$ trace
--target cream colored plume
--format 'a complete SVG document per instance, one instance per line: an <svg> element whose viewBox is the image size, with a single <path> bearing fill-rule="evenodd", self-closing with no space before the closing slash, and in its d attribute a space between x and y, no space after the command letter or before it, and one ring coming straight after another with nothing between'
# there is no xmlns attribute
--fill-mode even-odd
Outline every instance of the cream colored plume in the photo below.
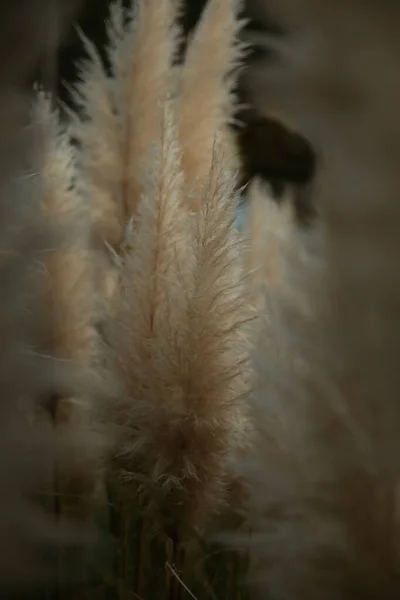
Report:
<svg viewBox="0 0 400 600"><path fill-rule="evenodd" d="M137 482L147 478L147 498L161 509L162 513L185 524L198 525L218 508L231 482L237 457L246 449L249 424L246 413L246 396L249 392L249 350L246 337L250 313L247 309L239 240L234 225L233 183L223 171L222 154L216 154L201 209L195 216L186 210L183 193L183 175L180 167L177 127L172 123L172 111L166 118L161 153L154 165L153 182L140 206L136 233L121 273L121 295L116 301L115 327L112 331L111 342L128 393L115 408L115 420L121 424L121 441L116 457L124 482Z"/></svg>
<svg viewBox="0 0 400 600"><path fill-rule="evenodd" d="M307 315L296 309L296 303L280 302L272 338L292 357L290 365L283 363L274 345L260 348L259 361L263 383L260 387L257 416L262 432L259 449L263 459L254 494L260 513L254 547L262 582L259 597L280 600L392 599L399 596L399 480L400 380L398 364L400 353L400 272L398 267L400 219L400 154L398 113L400 52L400 5L392 2L273 0L265 4L272 8L287 32L276 44L279 61L266 65L258 84L258 94L273 94L290 113L321 156L317 199L322 218L319 252L296 272L295 288L307 293L312 311Z"/></svg>
<svg viewBox="0 0 400 600"><path fill-rule="evenodd" d="M248 248L245 255L245 269L250 275L249 280L255 304L260 307L264 306L267 290L283 286L285 278L285 264L284 255L292 239L294 227L293 217L289 198L285 198L280 205L273 199L260 181L256 179L250 185L246 197L248 215L245 233L248 239Z"/></svg>
<svg viewBox="0 0 400 600"><path fill-rule="evenodd" d="M51 112L50 100L40 93L38 100L38 121L47 131L47 145L43 169L44 191L41 205L44 218L59 230L62 242L59 249L48 254L47 269L49 280L50 306L53 312L54 326L51 346L55 354L61 358L72 359L83 366L91 365L95 348L95 338L93 325L95 308L90 248L90 224L88 203L82 196L76 182L75 156L67 131L62 132L56 113Z"/></svg>
<svg viewBox="0 0 400 600"><path fill-rule="evenodd" d="M169 93L170 83L169 73L176 45L176 33L174 25L176 6L172 1L147 0L136 3L135 9L125 10L119 0L112 4L108 29L108 43L107 52L111 65L111 77L107 74L99 56L90 42L85 41L90 60L82 67L82 80L76 95L85 113L85 118L77 121L74 132L82 148L82 165L90 196L93 200L94 220L98 223L100 236L117 249L122 242L125 224L136 214L141 195L144 191L147 163L151 158L154 142L161 136L162 106Z"/></svg>
<svg viewBox="0 0 400 600"><path fill-rule="evenodd" d="M119 243L114 248L115 264L112 281L113 289L109 312L102 323L106 342L112 357L110 375L119 379L123 388L117 401L108 402L109 422L117 425L118 439L112 459L114 471L135 496L140 490L147 506L156 507L176 525L201 525L223 502L234 477L236 460L248 448L249 424L246 409L251 384L250 353L250 321L253 316L244 279L242 237L235 229L235 212L238 201L229 147L221 133L229 118L232 76L225 77L236 63L239 54L235 46L236 23L234 3L224 3L221 12L214 0L199 33L193 41L184 70L171 66L176 40L172 22L174 13L168 0L148 0L127 27L120 8L113 8L109 43L113 74L110 79L102 79L118 116L119 137L123 168L115 171L115 188L120 191L121 222ZM191 158L194 162L189 166L185 158L187 140L182 135L182 111L195 106L195 95L188 89L195 81L193 69L199 69L204 97L215 96L206 112L213 111L209 119L203 118L203 141ZM212 13L222 22L225 15L229 17L218 56L218 67L207 72L200 66L210 58L210 46L218 47ZM193 168L197 169L197 212L188 201L188 182L193 182ZM92 164L94 182L102 172L101 161ZM91 175L85 166L91 155L90 147L82 162L85 177ZM97 203L96 194L89 184L90 202ZM190 148L194 150L197 142L193 137ZM82 123L82 136L89 125ZM89 117L93 99L87 105Z"/></svg>
<svg viewBox="0 0 400 600"><path fill-rule="evenodd" d="M65 397L62 390L55 390L51 408L54 425L60 434L69 434L73 442L67 453L58 483L61 509L64 514L73 513L75 517L86 517L89 509L87 494L92 492L94 478L93 465L89 465L89 454L93 449L88 438L95 429L95 423L90 423L94 415L88 394L90 389L89 383L98 359L98 346L95 328L97 310L94 284L93 253L90 249L90 222L88 206L77 187L76 179L75 158L67 131L62 131L58 121L58 114L52 111L49 98L40 92L37 99L36 117L45 139L44 163L42 168L43 192L41 206L44 222L57 233L59 243L57 247L48 251L45 260L46 306L48 321L47 350L51 356L70 365L72 377L79 376L83 382L88 379L79 397L79 387L75 397Z"/></svg>
<svg viewBox="0 0 400 600"><path fill-rule="evenodd" d="M226 160L232 160L233 167L237 166L236 149L227 126L233 116L233 88L235 80L235 73L243 57L244 49L236 37L242 25L238 18L239 0L210 0L205 7L202 16L190 41L182 73L179 115L180 136L183 153L183 166L185 174L185 189L188 197L204 193L204 185L207 180L211 167L212 149L216 136L225 136L230 145L226 144Z"/></svg>

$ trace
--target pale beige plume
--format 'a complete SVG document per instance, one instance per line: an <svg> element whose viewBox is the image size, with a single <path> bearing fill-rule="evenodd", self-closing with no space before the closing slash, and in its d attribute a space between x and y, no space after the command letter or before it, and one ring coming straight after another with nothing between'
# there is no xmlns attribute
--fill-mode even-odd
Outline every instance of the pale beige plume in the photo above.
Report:
<svg viewBox="0 0 400 600"><path fill-rule="evenodd" d="M90 394L90 379L93 378L99 350L95 327L97 310L94 281L94 252L90 247L90 219L89 208L77 185L74 152L70 142L69 131L61 128L57 113L52 110L49 98L39 92L36 109L36 117L44 137L44 159L42 169L43 186L42 191L41 209L44 222L56 232L59 240L57 246L46 253L45 262L45 275L46 295L44 299L48 320L48 337L45 343L49 354L57 361L65 362L70 365L71 375L87 381L80 392L78 388L74 397L64 396L62 390L54 390L54 397L50 406L53 423L59 435L69 435L72 441L64 455L56 481L59 504L58 510L65 516L86 519L90 514L90 500L96 480L92 453L94 449L94 425L93 389Z"/></svg>
<svg viewBox="0 0 400 600"><path fill-rule="evenodd" d="M238 18L240 3L236 0L209 0L189 43L185 60L182 70L181 92L179 102L179 120L180 136L183 153L183 164L185 175L185 188L188 198L204 192L204 184L207 180L212 164L212 150L216 136L225 136L232 146L226 145L226 160L231 159L235 165L236 148L227 126L233 117L234 105L234 87L236 71L240 64L244 53L244 47L236 37L243 24ZM198 203L192 202L192 208Z"/></svg>
<svg viewBox="0 0 400 600"><path fill-rule="evenodd" d="M176 3L153 0L139 1L127 11L118 0L111 5L108 29L108 45L106 49L110 63L111 75L107 74L99 56L90 42L86 42L90 59L82 70L82 81L78 88L77 97L86 113L85 118L79 122L74 132L82 146L82 158L84 173L87 177L89 192L93 202L96 220L104 224L100 228L100 235L118 250L123 240L126 223L136 214L139 201L145 187L146 167L151 155L154 142L160 137L163 105L169 93L170 84L169 73L177 42L175 25Z"/></svg>
<svg viewBox="0 0 400 600"><path fill-rule="evenodd" d="M273 42L278 61L265 67L263 77L254 82L259 94L272 94L291 115L321 156L317 199L322 221L316 251L296 273L295 288L307 293L312 312L307 314L296 307L297 301L279 301L272 337L292 358L290 365L284 363L273 345L260 349L259 362L263 383L260 387L257 421L262 429L259 448L264 459L255 493L260 513L254 548L260 563L260 598L268 596L274 600L395 599L400 594L399 527L399 437L400 273L398 268L400 219L399 66L400 5L393 2L271 0L267 3L275 12L288 34Z"/></svg>
<svg viewBox="0 0 400 600"><path fill-rule="evenodd" d="M171 27L159 28L158 49L152 48L152 56L159 56L162 48L165 71L154 84L132 92L140 95L140 106L147 106L152 116L149 142L140 137L141 161L134 159L136 154L127 150L131 181L141 182L141 195L131 197L140 204L131 214L125 213L125 233L116 262L117 280L106 330L106 340L114 359L115 370L124 386L119 401L110 403L111 422L116 423L120 435L112 460L119 480L135 493L140 490L146 506L159 509L159 514L175 524L202 525L224 501L235 474L236 459L248 448L249 424L246 409L251 383L249 337L250 321L254 314L248 302L242 260L241 235L235 230L235 212L238 201L229 154L219 130L226 124L229 113L221 103L230 101L231 79L223 80L237 58L234 42L236 30L234 4L223 8L231 17L217 74L200 72L206 90L213 89L222 112L210 120L198 162L198 204L196 214L187 200L187 182L193 176L183 158L185 151L181 134L181 108L187 100L179 86L185 80L178 67L171 68L174 47ZM119 51L114 58L120 79L111 81L118 94L129 84L132 45L128 43L132 33L126 29L116 41ZM198 68L209 55L208 37L216 45L215 30L204 28L191 68ZM124 124L145 133L141 112L137 109ZM155 5L150 2L143 5L137 25L148 23ZM135 69L149 71L145 50L136 56ZM162 14L170 9L168 0L156 5Z"/></svg>
<svg viewBox="0 0 400 600"><path fill-rule="evenodd" d="M249 273L249 280L255 304L261 311L266 299L266 293L268 289L283 285L285 264L284 257L284 251L293 235L294 223L290 204L287 198L282 200L282 204L278 204L263 184L257 179L252 181L246 194L246 200L248 204L247 213L248 213L245 233L248 239L248 247L245 254L244 263L246 272Z"/></svg>

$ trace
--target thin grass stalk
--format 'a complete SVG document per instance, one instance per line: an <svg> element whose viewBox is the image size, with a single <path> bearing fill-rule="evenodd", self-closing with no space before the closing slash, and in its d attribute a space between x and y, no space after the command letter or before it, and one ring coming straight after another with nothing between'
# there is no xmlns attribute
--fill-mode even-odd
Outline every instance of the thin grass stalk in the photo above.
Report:
<svg viewBox="0 0 400 600"><path fill-rule="evenodd" d="M144 517L139 517L136 532L136 544L135 567L135 585L134 590L137 595L141 596L143 592L144 572L144 550L146 542L148 539L146 536L146 530L145 521Z"/></svg>
<svg viewBox="0 0 400 600"><path fill-rule="evenodd" d="M183 544L181 540L180 525L176 525L170 540L168 557L169 563L180 577L183 577L185 552ZM181 598L183 588L177 577L167 568L167 572L171 575L167 579L167 600L180 600Z"/></svg>
<svg viewBox="0 0 400 600"><path fill-rule="evenodd" d="M109 527L112 540L112 553L110 579L107 583L106 590L106 596L107 600L119 600L118 586L120 561L120 551L119 542L122 532L122 523L120 498L116 492L115 484L109 471L107 471L106 478L106 491Z"/></svg>
<svg viewBox="0 0 400 600"><path fill-rule="evenodd" d="M63 545L61 541L58 541L56 548L57 555L56 558L56 575L54 579L53 593L52 594L53 600L62 600L62 581L65 581L64 577L63 558ZM60 474L58 461L56 459L53 469L53 473L54 481L53 485L54 505L54 517L56 521L60 522L62 515L62 507L61 494L62 492L59 484L60 478ZM55 417L53 420L53 427L56 429Z"/></svg>

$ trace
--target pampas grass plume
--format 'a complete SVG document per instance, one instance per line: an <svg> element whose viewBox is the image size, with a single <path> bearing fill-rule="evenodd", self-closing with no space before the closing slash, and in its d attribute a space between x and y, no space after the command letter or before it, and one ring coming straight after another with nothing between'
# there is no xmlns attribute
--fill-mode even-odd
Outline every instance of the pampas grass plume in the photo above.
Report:
<svg viewBox="0 0 400 600"><path fill-rule="evenodd" d="M36 117L44 135L43 193L41 208L44 221L58 234L58 245L46 253L45 268L47 297L46 302L49 325L46 344L49 354L59 361L65 361L69 366L72 377L79 377L81 386L87 380L75 397L64 397L62 391L55 390L55 395L49 407L54 426L64 438L68 432L70 442L59 467L57 479L58 511L62 514L84 519L90 516L90 499L95 483L94 462L88 459L94 448L95 413L93 403L94 386L90 392L90 379L94 379L94 371L98 361L98 342L95 328L97 311L94 282L94 253L90 246L90 228L89 211L77 183L76 162L68 131L61 128L58 115L51 107L50 98L39 91L36 109Z"/></svg>
<svg viewBox="0 0 400 600"><path fill-rule="evenodd" d="M192 40L184 69L172 68L178 40L172 26L175 13L168 0L143 3L133 21L126 22L119 6L112 8L109 46L113 72L112 79L102 77L103 97L111 93L119 123L123 169L117 168L115 182L122 195L123 214L122 241L116 249L116 282L110 312L105 322L106 339L117 375L125 388L119 401L110 403L111 419L121 431L113 462L122 483L139 485L148 505L154 504L169 521L200 526L221 504L234 476L236 456L247 448L248 426L246 399L250 386L248 322L250 317L243 275L240 235L235 228L235 213L238 200L234 192L235 178L221 132L229 117L233 76L231 72L241 55L234 38L240 25L236 20L236 3L212 1L199 31ZM196 93L200 80L208 102L204 112L202 139L188 138L188 119L198 108ZM219 23L228 20L215 69L207 72L200 66L210 60L210 47L218 48L215 17ZM196 193L197 211L187 200L188 191L195 179L201 186L189 192ZM185 157L189 149L198 167L196 175ZM89 114L94 100L89 86L85 104ZM83 145L86 125L83 121L81 132ZM85 95L85 83L79 93Z"/></svg>
<svg viewBox="0 0 400 600"><path fill-rule="evenodd" d="M216 135L226 136L226 161L231 160L234 169L236 149L227 126L233 118L234 106L234 87L237 70L241 63L245 50L244 44L239 42L237 35L244 24L238 17L240 3L236 0L225 0L219 1L211 0L206 5L200 20L189 44L182 69L179 117L180 138L183 152L183 168L185 175L185 188L188 198L192 198L191 207L196 206L196 194L202 194L210 173L213 143Z"/></svg>
<svg viewBox="0 0 400 600"><path fill-rule="evenodd" d="M399 6L389 3L286 1L269 3L288 33L275 45L279 60L271 67L266 67L258 87L259 94L275 94L323 158L317 185L321 222L322 244L298 274L312 310L307 316L292 302L281 303L274 336L293 358L289 366L277 359L272 346L260 349L259 362L265 385L260 386L258 422L262 423L261 452L265 460L255 495L259 509L259 535L254 542L255 553L260 560L261 598L268 594L273 600L330 598L391 599L399 596L398 497L399 463L398 458L399 406L399 300L400 284L397 260L399 249L399 156L398 130Z"/></svg>
<svg viewBox="0 0 400 600"><path fill-rule="evenodd" d="M91 195L95 195L94 218L98 224L100 236L117 249L123 241L125 224L136 214L146 175L146 164L151 158L152 146L161 134L162 112L162 100L167 98L170 69L175 48L176 31L174 25L176 11L174 2L149 1L136 3L135 9L125 10L118 0L111 5L108 33L109 44L107 50L111 73L109 77L98 53L89 40L84 40L90 58L82 67L82 81L75 95L79 105L84 111L86 118L76 120L75 134L82 148L83 173Z"/></svg>

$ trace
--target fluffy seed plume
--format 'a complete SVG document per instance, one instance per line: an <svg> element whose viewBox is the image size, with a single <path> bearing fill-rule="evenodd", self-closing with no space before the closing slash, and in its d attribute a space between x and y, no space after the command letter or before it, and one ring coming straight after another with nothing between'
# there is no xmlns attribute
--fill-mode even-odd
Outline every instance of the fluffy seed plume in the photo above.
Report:
<svg viewBox="0 0 400 600"><path fill-rule="evenodd" d="M188 197L203 193L211 168L212 152L215 137L219 135L228 136L227 125L233 115L233 91L236 73L244 53L244 46L238 42L237 35L243 24L238 18L240 3L236 0L210 0L205 7L203 14L190 41L182 71L179 116L180 137L183 151L183 167L185 175L185 187ZM234 158L235 149L231 139L232 146L230 150L232 157L228 153L228 144L226 160Z"/></svg>
<svg viewBox="0 0 400 600"><path fill-rule="evenodd" d="M50 548L52 552L60 541L60 532L32 500L39 486L48 484L51 478L55 448L51 439L40 425L34 428L29 416L52 395L55 388L66 390L68 386L61 366L41 353L46 332L46 315L43 310L44 284L42 266L47 249L57 242L50 229L42 221L40 207L42 188L39 174L43 157L37 143L42 134L31 120L31 106L32 96L29 86L35 71L45 57L48 48L46 36L48 2L44 0L34 4L20 0L1 5L0 112L0 183L1 191L0 214L0 327L1 351L0 370L1 424L0 428L1 516L0 588L2 597L11 597L25 587L32 596L36 591L36 583L50 577L50 565L43 559ZM67 545L71 538L62 531L62 541ZM62 3L55 2L52 7L62 8Z"/></svg>
<svg viewBox="0 0 400 600"><path fill-rule="evenodd" d="M88 380L96 362L97 342L95 330L96 309L93 267L93 253L90 249L90 224L88 207L77 186L76 177L75 158L68 131L60 128L57 112L52 111L49 98L40 92L37 102L36 114L45 139L44 162L42 167L43 189L41 208L44 221L57 233L59 242L56 247L47 252L45 263L46 287L46 306L48 317L48 336L46 343L48 353L59 361L65 361L70 365L71 373ZM59 500L59 511L68 515L73 513L75 517L86 518L89 510L88 500L94 483L93 465L89 465L89 444L87 439L90 434L89 422L93 417L88 396L89 382L75 398L65 397L57 389L49 407L54 425L60 434L69 434L73 446L69 445L57 483Z"/></svg>
<svg viewBox="0 0 400 600"><path fill-rule="evenodd" d="M194 481L195 488L189 493L195 497L199 492L204 504L203 509L218 508L219 502L224 499L227 487L236 476L236 462L248 449L251 427L247 411L248 396L253 382L250 364L253 313L247 291L244 275L243 262L244 245L242 237L235 229L235 215L237 200L234 191L235 180L224 161L224 150L222 144L216 143L213 150L212 165L200 204L194 220L193 247L193 268L187 314L181 325L188 349L186 363L181 366L181 372L188 376L188 411L193 413L192 423L188 422L188 439L193 441L186 459L196 464L192 456L198 459L199 482Z"/></svg>
<svg viewBox="0 0 400 600"><path fill-rule="evenodd" d="M210 58L210 43L218 46L211 13L194 43L193 58L189 58L190 76L171 66L176 48L176 37L173 26L174 12L168 0L156 3L150 0L142 5L132 21L124 22L122 9L114 6L110 29L112 76L99 82L112 97L118 121L122 168L115 171L115 188L120 190L121 239L117 248L115 286L109 314L104 323L105 336L117 375L124 387L118 401L109 403L110 421L117 425L118 439L113 458L113 467L122 483L139 485L148 505L155 506L170 521L198 525L222 503L234 476L235 459L247 449L249 424L246 412L246 401L251 385L249 358L249 321L252 316L244 284L240 235L235 228L235 212L238 199L234 192L235 179L219 129L227 124L232 80L224 77L236 64L239 54L233 42L237 29L234 4L225 3L221 14L213 1L213 10L222 23L223 15L230 15L217 68L207 73L201 68L203 61ZM195 68L200 70L204 90L214 94L213 115L206 129L201 154L197 154L198 207L194 214L187 200L187 181L193 181L193 175L183 158L185 151L181 134L181 109L194 105L195 97L187 91ZM102 174L101 162L93 163L93 179ZM96 204L97 196L92 187L91 199ZM91 102L86 105L90 122ZM90 176L82 159L84 175Z"/></svg>
<svg viewBox="0 0 400 600"><path fill-rule="evenodd" d="M144 476L162 513L187 524L200 524L207 515L218 507L232 479L236 456L245 449L248 432L245 397L249 390L249 367L245 333L247 325L246 301L242 277L239 244L234 226L233 183L222 170L220 155L216 157L200 212L194 216L186 210L183 195L183 175L180 168L176 128L166 119L161 153L150 181L154 182L140 205L136 234L121 274L121 296L116 304L116 336L111 345L115 349L120 371L126 383L127 399L117 405L117 420L121 425L121 445L116 459L123 465L124 481L139 481Z"/></svg>
<svg viewBox="0 0 400 600"><path fill-rule="evenodd" d="M248 213L245 233L248 239L248 247L246 251L244 264L245 270L250 276L249 281L254 298L254 303L262 310L263 303L268 288L282 285L284 277L284 250L288 245L293 233L293 216L291 212L289 202L285 201L283 205L278 205L263 189L261 182L254 180L250 185L246 198L248 205Z"/></svg>
<svg viewBox="0 0 400 600"><path fill-rule="evenodd" d="M72 359L87 367L91 362L94 350L93 307L93 279L90 266L89 244L90 226L87 204L76 184L75 158L68 132L60 129L57 112L52 112L50 101L44 94L39 94L37 112L39 123L47 134L45 160L42 171L44 186L44 191L41 206L43 217L60 231L62 243L59 249L49 254L47 270L49 285L50 305L53 311L54 327L50 343L55 355L61 358Z"/></svg>
<svg viewBox="0 0 400 600"><path fill-rule="evenodd" d="M151 154L153 144L161 136L162 105L168 95L170 82L169 73L176 46L176 33L174 24L176 13L176 3L169 1L146 0L135 3L135 9L125 10L119 0L111 6L108 34L108 45L106 49L110 65L110 76L105 68L96 50L89 41L85 41L89 59L82 67L82 81L76 93L78 103L85 113L85 119L77 121L74 132L82 148L83 173L87 180L90 196L94 198L94 219L98 222L100 236L117 249L123 241L125 223L136 214L140 197L144 190L147 163Z"/></svg>
<svg viewBox="0 0 400 600"><path fill-rule="evenodd" d="M168 421L173 411L173 404L168 396L171 386L170 381L171 345L174 341L171 330L174 317L182 302L178 294L177 280L179 276L177 258L181 256L184 247L189 248L188 223L189 216L183 209L182 174L180 170L179 153L171 111L167 105L162 137L158 153L153 155L153 167L149 173L149 186L139 205L137 224L120 272L120 285L116 295L114 316L115 326L111 330L111 346L115 352L118 367L125 381L128 399L117 405L115 419L123 425L121 432L122 445L116 457L126 463L125 478L129 480L142 471L153 477L156 483L165 473L157 464L163 462L164 445L158 437L166 435L169 428Z"/></svg>
<svg viewBox="0 0 400 600"><path fill-rule="evenodd" d="M301 271L312 312L307 315L296 308L296 303L283 304L273 333L292 358L289 366L271 358L279 355L269 347L260 352L260 367L266 376L259 398L259 422L265 419L261 445L265 462L258 484L260 533L255 542L256 553L261 560L261 598L267 593L273 600L300 599L391 599L400 596L398 528L399 438L399 325L400 276L398 267L400 219L399 140L398 112L399 28L400 9L396 3L284 1L270 3L289 34L278 43L279 61L270 71L267 66L258 93L274 93L295 117L297 123L324 158L318 183L318 200L322 218L322 242L317 253Z"/></svg>

